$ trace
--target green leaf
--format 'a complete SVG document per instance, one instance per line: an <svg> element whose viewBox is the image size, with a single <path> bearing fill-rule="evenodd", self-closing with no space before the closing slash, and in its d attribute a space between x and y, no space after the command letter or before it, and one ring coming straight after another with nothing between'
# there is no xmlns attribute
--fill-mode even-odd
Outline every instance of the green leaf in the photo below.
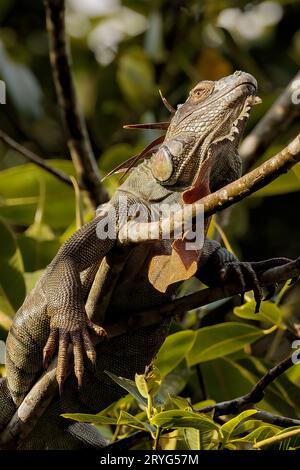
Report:
<svg viewBox="0 0 300 470"><path fill-rule="evenodd" d="M129 413L122 410L121 409L120 415L117 422L117 425L125 425L133 427L139 429L143 430L145 429L150 432L155 432L155 427L152 426L146 422L144 422L137 418L137 416L134 416Z"/></svg>
<svg viewBox="0 0 300 470"><path fill-rule="evenodd" d="M163 400L161 401L166 401L169 397L169 396L173 397L177 395L182 392L188 381L191 374L191 370L188 366L187 362L185 359L179 363L168 375L164 377L159 390L159 397Z"/></svg>
<svg viewBox="0 0 300 470"><path fill-rule="evenodd" d="M140 393L134 381L131 380L126 378L117 376L109 371L105 371L105 372L111 379L128 392L137 400L137 402L145 406L147 406L147 401Z"/></svg>
<svg viewBox="0 0 300 470"><path fill-rule="evenodd" d="M144 398L148 399L149 396L154 396L157 392L160 387L161 383L161 376L158 368L152 364L147 369L145 374L135 374L135 383L139 392Z"/></svg>
<svg viewBox="0 0 300 470"><path fill-rule="evenodd" d="M34 222L37 207L39 203L41 182L45 185L45 203L43 217L43 222L53 228L63 228L72 223L75 216L75 201L73 189L53 176L39 168L33 164L29 163L0 171L0 215L11 223L29 226ZM63 160L52 160L48 163L54 167L62 170L67 174L75 175L75 173L72 162Z"/></svg>
<svg viewBox="0 0 300 470"><path fill-rule="evenodd" d="M73 421L88 423L100 425L105 425L116 424L117 422L117 418L113 418L102 415L101 413L97 414L72 413L68 413L60 415L65 418L75 420Z"/></svg>
<svg viewBox="0 0 300 470"><path fill-rule="evenodd" d="M26 295L26 290L23 272L23 262L22 257L14 236L9 227L0 218L0 237L1 241L0 248L0 311L11 316L13 316L15 312L21 305Z"/></svg>
<svg viewBox="0 0 300 470"><path fill-rule="evenodd" d="M244 435L249 433L253 431L262 426L262 421L254 418L255 419L248 419L240 423L233 431L231 435L231 441L232 441L236 438L240 438L240 435Z"/></svg>
<svg viewBox="0 0 300 470"><path fill-rule="evenodd" d="M98 413L100 414L118 419L119 416L121 411L129 411L133 405L136 409L136 401L133 397L132 395L128 394L116 401L112 403Z"/></svg>
<svg viewBox="0 0 300 470"><path fill-rule="evenodd" d="M220 431L222 432L223 436L223 445L225 445L230 438L235 428L244 420L250 416L257 413L257 410L246 410L241 413L228 421L224 424L221 426Z"/></svg>
<svg viewBox="0 0 300 470"><path fill-rule="evenodd" d="M217 450L219 445L219 435L217 431L216 430L214 431L200 431L200 450Z"/></svg>
<svg viewBox="0 0 300 470"><path fill-rule="evenodd" d="M256 302L253 300L240 306L234 308L234 312L238 317L246 319L250 319L258 321L262 320L267 322L271 324L280 325L282 318L282 312L280 308L275 304L271 302L265 301L261 303L260 309L259 313L255 313Z"/></svg>
<svg viewBox="0 0 300 470"><path fill-rule="evenodd" d="M181 331L168 336L160 349L154 362L156 366L160 371L162 377L164 377L177 367L178 364L185 358L186 358L194 343L196 336L197 332L190 330L184 330L186 331Z"/></svg>
<svg viewBox="0 0 300 470"><path fill-rule="evenodd" d="M273 436L277 433L278 429L277 427L270 425L262 425L250 433L243 437L234 439L232 442L250 442L255 443Z"/></svg>
<svg viewBox="0 0 300 470"><path fill-rule="evenodd" d="M97 414L71 413L62 414L61 416L68 419L71 419L78 422L91 423L91 424L100 426L105 425L125 425L133 427L142 430L146 429L146 430L151 432L156 431L154 427L142 421L136 417L125 411L121 410L118 417L113 417L104 415L105 410L104 410Z"/></svg>
<svg viewBox="0 0 300 470"><path fill-rule="evenodd" d="M198 429L203 431L212 430L218 430L219 426L211 418L206 415L190 411L178 410L170 410L157 413L151 420L151 424L159 427L166 428L193 428Z"/></svg>
<svg viewBox="0 0 300 470"><path fill-rule="evenodd" d="M224 356L241 349L245 346L252 343L264 335L263 331L253 326L241 323L233 322L229 322L211 326L205 327L198 330L194 345L188 355L188 362L190 366L194 365L198 363L212 360Z"/></svg>
<svg viewBox="0 0 300 470"><path fill-rule="evenodd" d="M146 398L147 399L149 395L147 384L146 380L143 374L135 374L135 383L138 390L142 397Z"/></svg>
<svg viewBox="0 0 300 470"><path fill-rule="evenodd" d="M184 430L184 435L189 449L192 450L199 450L201 449L200 445L200 431L196 429L192 428L188 428Z"/></svg>
<svg viewBox="0 0 300 470"><path fill-rule="evenodd" d="M172 397L171 401L173 405L174 405L179 409L192 411L192 408L190 403L188 399L178 396L174 397Z"/></svg>

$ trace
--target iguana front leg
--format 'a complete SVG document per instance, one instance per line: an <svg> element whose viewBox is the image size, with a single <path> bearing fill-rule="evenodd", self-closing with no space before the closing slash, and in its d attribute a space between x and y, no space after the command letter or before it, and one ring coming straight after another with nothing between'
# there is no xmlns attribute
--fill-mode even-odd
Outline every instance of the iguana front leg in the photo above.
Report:
<svg viewBox="0 0 300 470"><path fill-rule="evenodd" d="M196 276L207 285L212 286L221 286L227 283L234 282L240 287L242 301L246 291L252 289L256 303L256 313L259 311L262 298L262 290L259 283L258 274L273 267L282 265L290 262L291 260L283 257L270 259L258 262L253 262L241 261L230 252L224 248L216 241L207 239L204 244L201 258L198 270Z"/></svg>
<svg viewBox="0 0 300 470"><path fill-rule="evenodd" d="M47 368L51 359L58 348L57 378L61 392L67 374L68 346L72 343L74 358L74 370L80 387L82 380L84 365L84 353L93 363L95 359L95 351L90 336L90 331L103 338L106 334L103 328L93 323L88 319L85 309L84 291L80 277L80 273L101 260L115 244L115 239L99 239L96 231L109 221L106 217L98 217L77 231L62 247L48 268L45 279L46 312L51 317L50 324L50 332L48 340L44 348L44 366Z"/></svg>

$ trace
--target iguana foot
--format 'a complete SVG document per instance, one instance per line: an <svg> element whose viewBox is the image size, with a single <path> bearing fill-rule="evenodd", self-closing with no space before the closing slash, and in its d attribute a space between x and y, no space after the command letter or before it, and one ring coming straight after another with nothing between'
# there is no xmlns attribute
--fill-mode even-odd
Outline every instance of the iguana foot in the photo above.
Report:
<svg viewBox="0 0 300 470"><path fill-rule="evenodd" d="M43 351L43 364L45 369L47 369L53 356L58 348L58 356L56 377L58 382L60 394L62 393L63 385L68 375L69 350L69 346L72 345L74 358L74 372L78 382L78 386L81 387L84 370L84 353L94 365L96 357L95 349L91 340L89 330L101 338L107 337L106 331L101 327L95 324L90 320L86 318L85 324L76 329L70 329L62 327L51 327L49 337Z"/></svg>
<svg viewBox="0 0 300 470"><path fill-rule="evenodd" d="M253 269L254 269L258 276L267 270L270 269L290 263L292 260L288 258L282 257L276 257L278 258L273 258L256 262L251 262L251 265ZM266 296L265 294L264 300L270 300L275 294L277 285L270 285L263 287L266 291ZM298 280L298 276L297 278L292 278L290 282L290 284L292 284Z"/></svg>
<svg viewBox="0 0 300 470"><path fill-rule="evenodd" d="M219 276L222 283L228 283L233 282L239 286L241 294L241 298L242 304L244 301L244 296L245 292L249 290L253 290L254 296L256 303L255 313L259 312L261 302L263 296L262 289L259 283L257 275L250 262L242 262L237 260L235 261L230 261L223 265L219 272Z"/></svg>

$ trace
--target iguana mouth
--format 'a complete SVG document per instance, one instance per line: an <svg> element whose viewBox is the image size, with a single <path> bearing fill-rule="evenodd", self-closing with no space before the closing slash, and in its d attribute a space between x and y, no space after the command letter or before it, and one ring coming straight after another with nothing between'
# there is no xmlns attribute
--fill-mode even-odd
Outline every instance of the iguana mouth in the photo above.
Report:
<svg viewBox="0 0 300 470"><path fill-rule="evenodd" d="M214 97L214 99L209 101L209 100L206 101L205 106L209 105L212 101L218 101L223 98L224 98L224 96L228 95L238 88L242 86L248 86L252 88L253 88L253 92L249 91L249 96L253 96L256 93L257 89L256 85L253 83L249 81L244 81L246 82L239 83L234 86L229 90L224 91L224 93L216 97ZM200 108L201 107L197 108L200 109Z"/></svg>
<svg viewBox="0 0 300 470"><path fill-rule="evenodd" d="M239 121L241 121L247 118L249 118L249 113L251 109L253 106L261 103L261 99L257 96L251 95L249 95L246 99L243 107L239 115L233 122L229 133L223 137L217 140L220 141L226 139L233 141L235 137L235 134L239 134L240 133L240 129L238 127Z"/></svg>
<svg viewBox="0 0 300 470"><path fill-rule="evenodd" d="M256 92L257 88L256 85L252 82L248 81L244 81L246 82L243 82L235 86L238 87L244 85L249 85L255 89Z"/></svg>

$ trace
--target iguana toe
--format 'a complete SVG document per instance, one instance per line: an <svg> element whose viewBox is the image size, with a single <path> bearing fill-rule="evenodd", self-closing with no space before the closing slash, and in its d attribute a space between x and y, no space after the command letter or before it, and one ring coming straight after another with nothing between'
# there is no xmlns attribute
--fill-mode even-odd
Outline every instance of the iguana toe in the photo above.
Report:
<svg viewBox="0 0 300 470"><path fill-rule="evenodd" d="M59 392L61 396L63 389L63 385L67 377L68 373L68 349L70 341L70 335L68 331L64 330L59 330L59 343L58 356L56 376L59 387Z"/></svg>
<svg viewBox="0 0 300 470"><path fill-rule="evenodd" d="M43 365L44 369L48 369L51 360L57 348L57 344L59 335L59 333L58 329L51 329L50 332L47 342L43 350Z"/></svg>

